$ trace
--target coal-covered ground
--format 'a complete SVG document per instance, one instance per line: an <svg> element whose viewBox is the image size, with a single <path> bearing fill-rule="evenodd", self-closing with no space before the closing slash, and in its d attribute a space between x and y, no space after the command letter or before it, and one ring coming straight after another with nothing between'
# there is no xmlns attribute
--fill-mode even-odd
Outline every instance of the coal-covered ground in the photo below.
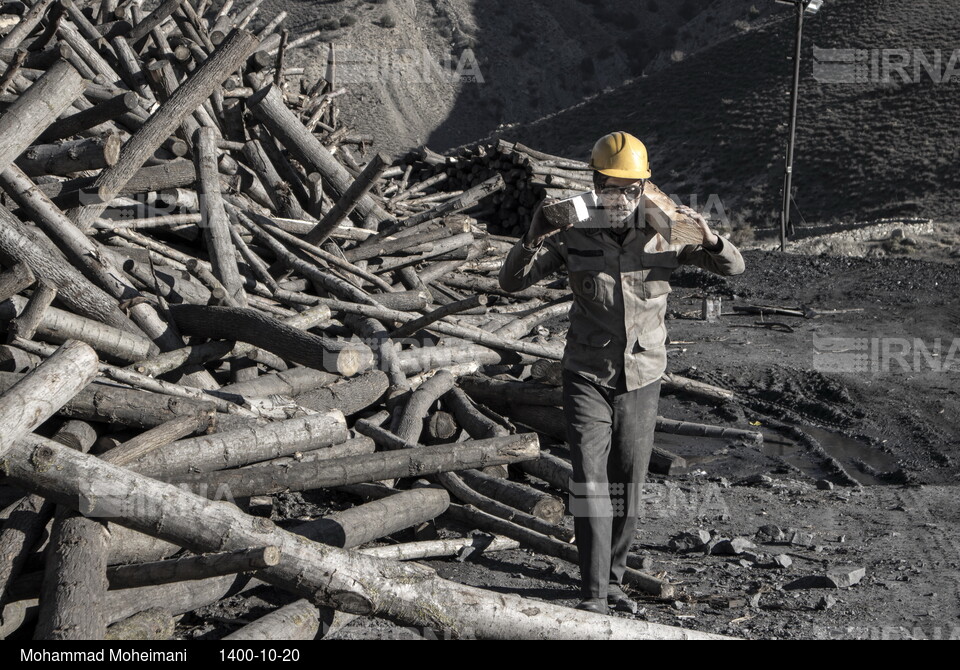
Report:
<svg viewBox="0 0 960 670"><path fill-rule="evenodd" d="M688 470L671 476L649 476L634 551L648 559L650 571L678 585L680 595L668 601L637 594L643 620L753 639L957 639L960 635L960 503L956 496L960 412L958 406L960 352L951 343L960 336L960 278L954 265L904 258L846 258L744 250L747 272L727 279L687 266L675 272L669 310L669 370L728 388L737 399L721 405L664 393L659 412L664 417L760 431L766 436L762 446L741 440L689 438L657 434L658 444L688 459ZM577 566L521 549L482 555L462 562L452 559L427 561L444 578L493 590L571 606L578 602ZM219 637L290 598L276 589L262 589L252 597L238 597L184 618L178 630L183 637ZM319 492L278 496L274 519L291 524L362 501ZM333 639L444 638L444 632L409 629L378 618L359 618L329 637ZM744 537L757 547L739 556L710 555L702 549L679 553L669 541L687 529L708 531L712 539ZM822 588L808 582L836 568L863 568L866 576L850 589ZM734 307L747 305L805 306L820 315L810 318L737 314ZM931 354L940 337L940 355L891 361L903 342L922 342ZM714 324L699 319L704 296L721 297L724 315ZM439 523L440 537L462 535L473 529ZM790 567L770 567L778 554L788 555ZM410 529L383 542L415 540ZM786 539L773 541L771 525L786 532ZM528 483L550 490L544 483L527 478Z"/></svg>

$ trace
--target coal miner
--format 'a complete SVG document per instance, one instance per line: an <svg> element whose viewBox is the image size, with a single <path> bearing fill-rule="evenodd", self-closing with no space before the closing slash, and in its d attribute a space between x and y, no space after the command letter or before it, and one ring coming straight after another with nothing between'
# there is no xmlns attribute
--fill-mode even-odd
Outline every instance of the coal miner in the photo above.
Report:
<svg viewBox="0 0 960 670"><path fill-rule="evenodd" d="M662 375L666 367L666 330L664 322L671 272L681 264L695 265L719 275L738 275L746 269L738 248L712 231L704 218L689 207L678 207L702 232L702 244L671 243L647 221L643 193L651 174L646 147L635 136L617 131L600 139L594 146L590 163L595 187L579 201L591 203L582 221L557 227L549 223L542 204L537 208L528 231L509 252L498 277L504 291L520 291L565 266L573 298L563 359L563 408L573 469L569 495L581 568L581 609L601 613L613 610L635 613L638 605L624 593L621 585L639 514L640 496L652 451Z"/></svg>

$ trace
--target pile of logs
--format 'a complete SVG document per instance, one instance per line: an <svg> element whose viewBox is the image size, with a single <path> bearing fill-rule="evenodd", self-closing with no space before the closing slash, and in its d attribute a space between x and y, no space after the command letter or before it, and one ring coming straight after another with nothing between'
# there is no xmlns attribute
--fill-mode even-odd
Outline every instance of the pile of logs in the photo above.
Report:
<svg viewBox="0 0 960 670"><path fill-rule="evenodd" d="M429 187L437 191L443 190L456 193L466 192L499 177L504 185L471 212L474 217L486 221L489 232L502 235L519 236L526 231L536 206L545 199L562 199L593 189L592 172L587 163L544 153L518 143L512 143L501 139L494 143L482 143L462 148L454 155L443 156L422 147L409 153L404 159L422 188Z"/></svg>
<svg viewBox="0 0 960 670"><path fill-rule="evenodd" d="M434 201L447 200L492 184L501 186L470 211L472 216L485 222L487 231L498 235L519 236L526 232L538 204L544 201L565 199L594 189L593 172L587 163L543 153L519 143L511 143L501 139L494 144L478 144L461 148L456 155L442 156L423 147L408 153L404 160L423 190L427 185L434 191L429 197ZM698 228L695 222L677 211L678 201L648 180L644 190L646 218L661 232L671 227L670 242L699 244Z"/></svg>
<svg viewBox="0 0 960 670"><path fill-rule="evenodd" d="M524 168L552 166L516 146L503 148L493 173L424 172L415 162L366 153L368 139L351 133L337 114L336 56L331 46L326 76L312 83L284 63L292 45L276 18L255 35L245 28L260 6L165 0L148 14L134 1L39 0L3 6L0 90L0 322L7 341L0 348L0 461L3 473L0 554L1 637L51 639L171 637L179 615L268 583L304 598L231 633L230 639L309 638L336 630L356 615L375 615L460 636L677 638L710 637L692 631L585 612L455 584L410 560L523 547L576 565L577 557L563 503L571 468L563 448L557 381L563 334L544 327L565 315L570 295L559 287L535 287L511 297L499 290L495 274L513 239L494 236L478 216L484 208L520 210L513 175L502 175L503 160ZM270 495L328 489L357 505L300 525L270 522ZM673 584L640 571L640 557L632 556L627 578L630 588L657 598L673 598ZM398 531L438 523L447 537L402 544L383 542ZM725 391L670 377L667 386L723 399ZM663 473L682 465L682 459L661 452L656 463Z"/></svg>

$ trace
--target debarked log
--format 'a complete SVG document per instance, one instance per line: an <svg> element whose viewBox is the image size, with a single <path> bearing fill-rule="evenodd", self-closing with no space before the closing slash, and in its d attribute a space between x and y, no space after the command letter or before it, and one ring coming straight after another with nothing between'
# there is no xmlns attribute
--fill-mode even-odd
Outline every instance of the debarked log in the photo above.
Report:
<svg viewBox="0 0 960 670"><path fill-rule="evenodd" d="M519 362L519 356L511 352L503 352L489 348L480 344L458 342L454 344L439 346L429 346L401 351L397 353L402 371L407 375L469 362L476 362L482 365Z"/></svg>
<svg viewBox="0 0 960 670"><path fill-rule="evenodd" d="M350 458L303 463L294 468L285 467L232 470L219 472L178 475L166 479L182 487L212 496L246 497L290 491L299 491L351 484L480 468L490 465L507 464L538 457L539 447L537 436L530 434L426 447L409 450L378 453Z"/></svg>
<svg viewBox="0 0 960 670"><path fill-rule="evenodd" d="M468 634L477 638L550 638L685 639L721 637L679 628L600 615L465 586L439 578L435 571L417 564L390 562L316 543L278 528L267 520L250 517L231 505L207 500L166 484L72 451L38 437L28 436L14 447L4 465L4 473L16 484L60 503L79 506L85 482L109 482L114 496L122 500L163 500L165 505L127 505L120 520L127 526L178 543L195 551L223 551L269 545L278 546L282 552L279 564L260 572L263 580L351 613L366 615L387 614L407 625L430 626L458 635Z"/></svg>
<svg viewBox="0 0 960 670"><path fill-rule="evenodd" d="M172 638L175 632L176 622L175 617L166 610L161 608L153 608L135 614L112 625L107 628L104 639L109 641L132 640L142 641L149 640L167 640Z"/></svg>
<svg viewBox="0 0 960 670"><path fill-rule="evenodd" d="M317 336L286 324L251 309L182 304L170 306L170 312L182 333L217 339L243 341L275 354L282 358L319 370L350 376L372 366L373 355L369 348L361 344L340 342Z"/></svg>
<svg viewBox="0 0 960 670"><path fill-rule="evenodd" d="M691 422L671 420L658 417L656 428L657 432L691 436L721 438L725 439L744 440L748 442L759 444L763 442L763 436L761 432Z"/></svg>
<svg viewBox="0 0 960 670"><path fill-rule="evenodd" d="M279 640L311 640L315 638L320 628L320 619L318 607L306 599L300 599L277 609L222 638L233 642L244 641Z"/></svg>
<svg viewBox="0 0 960 670"><path fill-rule="evenodd" d="M401 492L370 502L294 527L293 532L315 541L343 548L352 548L387 536L401 530L432 519L443 513L449 504L449 498L445 491L436 489L415 489ZM225 639L287 639L308 634L315 635L319 626L317 606L305 598L273 612ZM324 609L324 621L332 620L335 627L340 627L355 617Z"/></svg>
<svg viewBox="0 0 960 670"><path fill-rule="evenodd" d="M379 370L372 370L352 378L299 394L294 397L297 404L308 409L322 412L338 408L345 416L350 416L367 408L380 400L388 389L389 381L386 373Z"/></svg>
<svg viewBox="0 0 960 670"><path fill-rule="evenodd" d="M0 458L4 455L16 442L58 411L64 405L90 383L97 373L98 360L92 348L80 342L68 342L62 346L46 361L5 390L0 398L0 425L3 429L0 439Z"/></svg>
<svg viewBox="0 0 960 670"><path fill-rule="evenodd" d="M182 398L94 383L88 386L63 406L57 413L62 417L115 424L138 428L151 428L179 416L188 415L192 416L216 410L213 402ZM21 378L23 374L0 372L0 390L8 389Z"/></svg>
<svg viewBox="0 0 960 670"><path fill-rule="evenodd" d="M523 545L541 553L564 560L575 565L579 565L578 550L576 546L536 532L508 521L483 512L470 506L451 504L447 512L447 516L461 523L477 528L515 539ZM674 586L667 582L628 567L624 574L624 582L647 594L662 598L672 598L676 592Z"/></svg>
<svg viewBox="0 0 960 670"><path fill-rule="evenodd" d="M28 176L54 175L63 175L90 170L96 170L114 165L119 157L121 142L119 134L110 134L102 137L89 138L56 144L36 144L30 147L16 159L16 165Z"/></svg>
<svg viewBox="0 0 960 670"><path fill-rule="evenodd" d="M369 555L392 560L419 560L449 556L460 555L465 549L470 551L470 556L474 557L486 552L505 551L520 548L520 543L515 540L500 536L493 536L480 533L468 537L412 542L363 548L361 552Z"/></svg>
<svg viewBox="0 0 960 670"><path fill-rule="evenodd" d="M478 472L466 471L459 474L469 486L485 496L502 502L512 507L542 519L552 524L558 524L564 517L564 503L560 499L527 486L507 479L493 477Z"/></svg>
<svg viewBox="0 0 960 670"><path fill-rule="evenodd" d="M346 421L342 412L335 410L262 425L253 425L235 430L192 438L171 443L149 453L129 466L136 471L154 477L169 477L188 472L205 472L240 466L341 443L348 438Z"/></svg>
<svg viewBox="0 0 960 670"><path fill-rule="evenodd" d="M103 607L107 585L105 576L108 554L108 533L106 523L98 519L91 519L66 506L58 505L50 532L43 575L37 626L34 635L35 639L52 640L101 639L106 632L106 614ZM96 439L96 433L90 425L78 420L65 423L52 439L86 454Z"/></svg>
<svg viewBox="0 0 960 670"><path fill-rule="evenodd" d="M48 127L83 93L85 82L79 73L66 61L60 61L51 68L11 105L0 117L0 171L5 169Z"/></svg>
<svg viewBox="0 0 960 670"><path fill-rule="evenodd" d="M5 300L27 288L36 281L36 280L28 264L22 261L15 263L0 275L0 300Z"/></svg>
<svg viewBox="0 0 960 670"><path fill-rule="evenodd" d="M86 279L80 272L76 270L50 241L38 232L30 229L13 215L7 208L0 205L0 261L10 266L18 262L26 263L37 278L46 280L57 288L59 301L78 315L97 320L114 327L136 333L141 332L119 308L115 299Z"/></svg>
<svg viewBox="0 0 960 670"><path fill-rule="evenodd" d="M255 473L257 468L299 468L301 464L322 461L326 461L375 453L376 449L374 441L367 437L361 436L330 446L301 452L299 451L291 455L252 464L239 469L247 473Z"/></svg>
<svg viewBox="0 0 960 670"><path fill-rule="evenodd" d="M566 529L475 491L464 482L460 475L469 471L460 471L460 474L449 472L437 474L437 481L463 503L476 506L486 512L505 519L540 533L568 541L572 539L572 533ZM418 451L422 449L420 445L404 440L398 436L376 425L376 421L362 420L357 422L355 430L372 438L382 447L388 449Z"/></svg>
<svg viewBox="0 0 960 670"><path fill-rule="evenodd" d="M192 556L148 563L109 567L105 573L111 589L123 589L189 581L253 571L276 565L280 558L280 549L274 546L270 546Z"/></svg>
<svg viewBox="0 0 960 670"><path fill-rule="evenodd" d="M276 394L288 396L294 396L326 386L333 383L339 379L337 375L305 367L299 367L262 375L255 380L230 384L222 387L221 391L249 397L264 397Z"/></svg>
<svg viewBox="0 0 960 670"><path fill-rule="evenodd" d="M150 117L124 146L116 164L100 173L94 184L99 203L82 207L75 214L75 219L83 231L89 229L111 200L116 197L133 174L171 133L210 96L211 92L242 64L260 42L255 36L245 31L234 31Z"/></svg>
<svg viewBox="0 0 960 670"><path fill-rule="evenodd" d="M398 531L438 517L446 510L450 502L447 492L441 489L412 489L383 499L362 504L295 527L296 533L315 541L342 548L356 547L387 536Z"/></svg>
<svg viewBox="0 0 960 670"><path fill-rule="evenodd" d="M41 316L36 333L45 341L60 344L68 340L84 341L108 360L128 363L140 360L158 351L157 347L148 339L125 330L121 330L53 307L48 307ZM12 321L24 312L28 301L20 296L13 296L10 300L0 303L0 321Z"/></svg>

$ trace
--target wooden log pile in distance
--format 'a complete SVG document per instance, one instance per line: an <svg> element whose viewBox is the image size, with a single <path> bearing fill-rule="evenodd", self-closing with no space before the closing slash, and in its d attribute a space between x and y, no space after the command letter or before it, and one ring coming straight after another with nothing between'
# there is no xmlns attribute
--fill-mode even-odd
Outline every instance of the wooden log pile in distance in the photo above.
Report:
<svg viewBox="0 0 960 670"><path fill-rule="evenodd" d="M296 593L304 599L233 635L238 639L310 637L339 627L354 615L374 615L463 636L695 638L703 633L592 614L461 586L406 560L522 547L576 563L576 553L562 503L570 461L540 450L541 437L558 442L556 378L563 340L543 327L569 307L564 290L537 287L511 298L497 289L496 272L513 240L487 232L504 212L523 217L540 193L519 189L517 170L551 162L517 145L499 145L496 159L478 170L422 150L395 161L369 150L370 139L351 130L339 115L334 47L324 77L314 82L287 65L289 50L316 34L292 40L274 19L256 34L248 29L261 5L165 0L146 12L138 1L37 0L2 5L0 28L0 320L0 405L3 525L0 535L1 635L58 639L170 636L175 617L265 582ZM353 508L284 531L255 512L263 495L334 488ZM435 518L464 536L375 550L364 546ZM674 586L641 571L634 556L627 577L634 589L655 597L672 597ZM512 463L537 479L505 478ZM677 380L698 393L724 392Z"/></svg>
<svg viewBox="0 0 960 670"><path fill-rule="evenodd" d="M483 142L461 148L453 155L440 155L423 147L409 153L407 161L425 184L442 184L449 190L467 190L499 174L504 179L504 188L492 195L475 215L488 220L490 233L518 236L526 231L536 206L544 199L562 199L593 189L592 172L588 164L582 161L547 154L521 144L500 139L494 143Z"/></svg>

